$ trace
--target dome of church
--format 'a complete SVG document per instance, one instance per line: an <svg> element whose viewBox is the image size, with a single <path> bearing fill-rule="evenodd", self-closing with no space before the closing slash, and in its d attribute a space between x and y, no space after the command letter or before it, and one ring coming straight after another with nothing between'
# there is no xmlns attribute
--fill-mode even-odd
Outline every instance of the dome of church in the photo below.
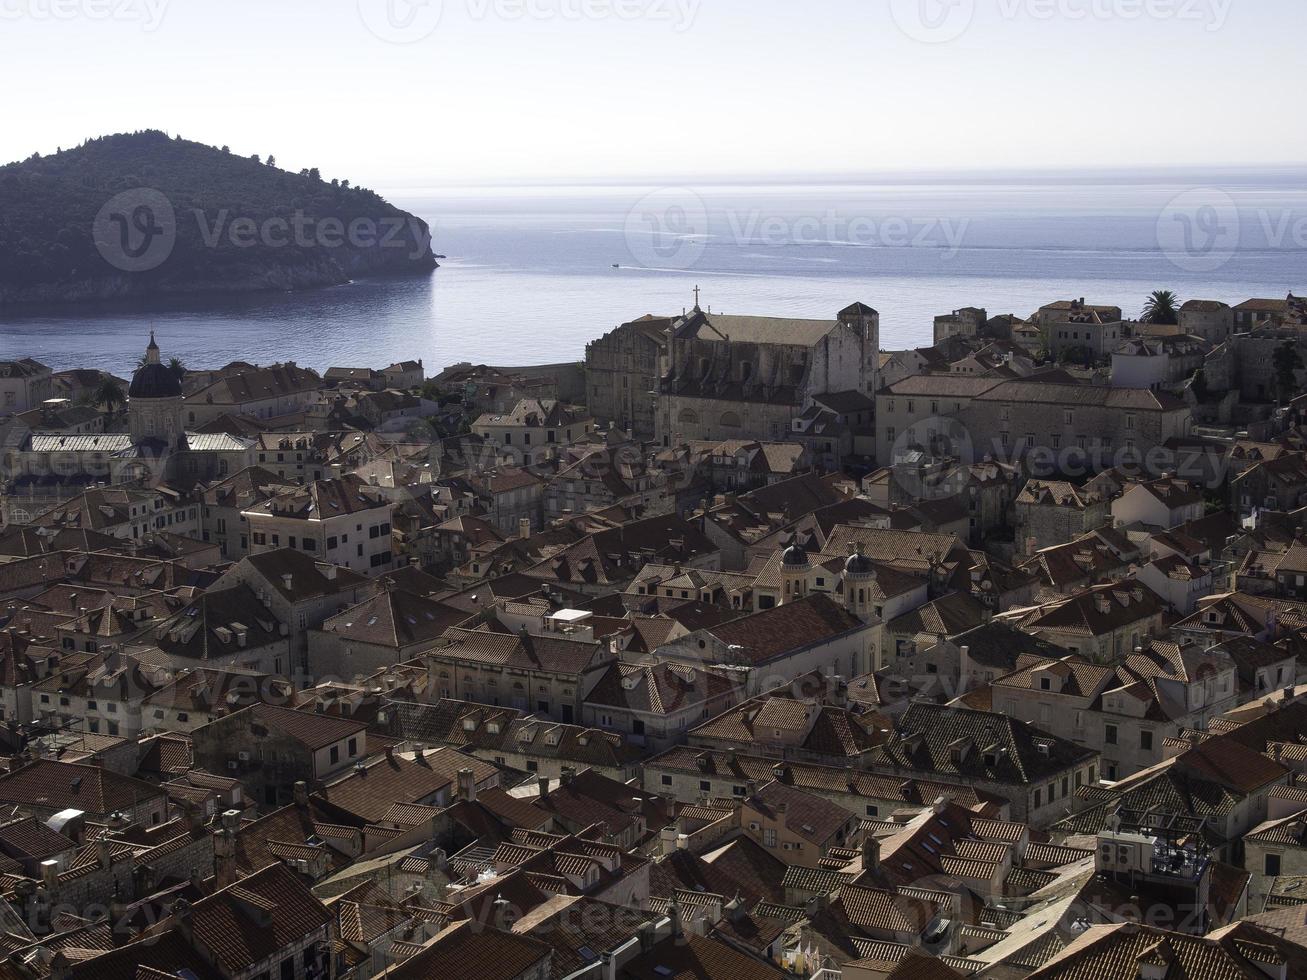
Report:
<svg viewBox="0 0 1307 980"><path fill-rule="evenodd" d="M182 396L181 383L169 368L161 364L146 364L134 372L127 396L133 399L166 398Z"/></svg>
<svg viewBox="0 0 1307 980"><path fill-rule="evenodd" d="M782 564L786 566L802 566L808 564L808 556L804 548L796 542L782 552Z"/></svg>
<svg viewBox="0 0 1307 980"><path fill-rule="evenodd" d="M159 349L151 332L150 344L147 348L146 361L133 375L128 392L129 399L155 399L180 397L182 393L181 381L170 368L159 362Z"/></svg>
<svg viewBox="0 0 1307 980"><path fill-rule="evenodd" d="M874 572L874 566L870 558L860 551L850 555L845 564L845 573L851 575L867 575Z"/></svg>

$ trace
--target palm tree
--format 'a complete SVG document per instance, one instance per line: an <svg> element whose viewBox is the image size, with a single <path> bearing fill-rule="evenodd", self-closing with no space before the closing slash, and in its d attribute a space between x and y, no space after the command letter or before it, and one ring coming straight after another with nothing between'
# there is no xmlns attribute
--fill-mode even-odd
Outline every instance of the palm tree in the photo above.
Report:
<svg viewBox="0 0 1307 980"><path fill-rule="evenodd" d="M183 361L177 357L172 357L169 362L168 367L170 372L176 377L179 382L184 381L187 370Z"/></svg>
<svg viewBox="0 0 1307 980"><path fill-rule="evenodd" d="M1151 293L1146 302L1141 318L1142 322L1160 325L1174 325L1178 323L1178 298L1172 290L1158 290Z"/></svg>
<svg viewBox="0 0 1307 980"><path fill-rule="evenodd" d="M94 393L94 402L104 406L108 415L113 415L115 408L125 404L125 397L121 386L117 380L111 376L104 375Z"/></svg>

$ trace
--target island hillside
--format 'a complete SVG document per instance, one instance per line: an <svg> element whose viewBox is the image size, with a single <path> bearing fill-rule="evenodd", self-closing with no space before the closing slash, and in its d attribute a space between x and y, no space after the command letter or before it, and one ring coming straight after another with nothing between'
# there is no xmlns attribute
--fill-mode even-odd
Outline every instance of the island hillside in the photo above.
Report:
<svg viewBox="0 0 1307 980"><path fill-rule="evenodd" d="M297 289L341 283L360 276L428 272L436 267L427 223L391 205L373 191L336 180L324 181L315 169L294 173L277 168L273 158L248 157L154 131L99 137L78 147L0 167L0 305L59 303L213 292L223 293Z"/></svg>

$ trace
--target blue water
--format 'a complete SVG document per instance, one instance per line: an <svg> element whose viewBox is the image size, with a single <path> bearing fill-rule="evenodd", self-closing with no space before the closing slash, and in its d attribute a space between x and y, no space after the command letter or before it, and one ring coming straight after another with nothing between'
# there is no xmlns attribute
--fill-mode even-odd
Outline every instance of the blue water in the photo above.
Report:
<svg viewBox="0 0 1307 980"><path fill-rule="evenodd" d="M317 369L421 357L429 371L459 360L518 365L580 358L587 342L626 319L683 310L699 285L702 305L721 312L830 317L854 300L879 309L886 350L928 344L933 316L968 304L1026 316L1047 301L1081 296L1137 312L1152 289L1172 288L1183 298L1241 300L1307 289L1307 170L1250 174L1016 176L986 179L935 178L755 184L695 183L668 188L623 185L586 187L381 189L392 201L431 222L437 251L449 256L430 278L375 280L292 294L205 298L151 304L0 314L0 357L32 356L57 368L92 366L127 373L139 356L147 330L154 326L166 356L179 356L191 366L292 359Z"/></svg>

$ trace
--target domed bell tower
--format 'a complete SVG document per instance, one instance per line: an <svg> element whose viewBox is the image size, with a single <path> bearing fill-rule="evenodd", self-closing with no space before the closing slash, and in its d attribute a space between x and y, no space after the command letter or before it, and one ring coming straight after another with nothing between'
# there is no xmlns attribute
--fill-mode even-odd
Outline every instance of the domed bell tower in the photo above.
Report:
<svg viewBox="0 0 1307 980"><path fill-rule="evenodd" d="M847 611L865 622L870 622L874 617L874 607L873 592L876 580L876 570L874 564L864 553L862 542L851 542L849 548L849 556L845 564L843 576L843 590L844 604Z"/></svg>
<svg viewBox="0 0 1307 980"><path fill-rule="evenodd" d="M134 443L159 442L166 450L175 448L180 444L183 433L182 421L183 401L181 380L175 372L161 362L159 349L152 330L149 344L146 349L144 362L133 375L128 393L128 417L129 431Z"/></svg>
<svg viewBox="0 0 1307 980"><path fill-rule="evenodd" d="M783 551L781 565L782 591L781 604L787 604L807 596L809 575L811 571L811 562L806 551L798 542L797 537L795 542Z"/></svg>

